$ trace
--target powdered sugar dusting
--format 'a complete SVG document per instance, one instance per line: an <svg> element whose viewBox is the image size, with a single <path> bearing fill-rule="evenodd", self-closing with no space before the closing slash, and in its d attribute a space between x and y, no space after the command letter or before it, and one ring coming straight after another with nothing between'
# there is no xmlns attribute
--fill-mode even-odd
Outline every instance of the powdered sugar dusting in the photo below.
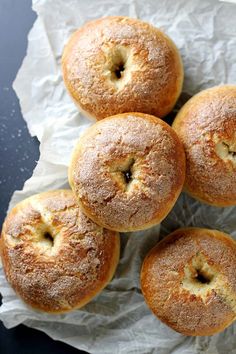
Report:
<svg viewBox="0 0 236 354"><path fill-rule="evenodd" d="M184 177L184 155L182 147L177 138L167 124L153 117L135 114L126 114L106 119L91 128L79 143L81 150L75 151L70 169L71 173L71 184L84 207L103 224L112 229L118 229L141 228L162 218L169 210L168 204L172 204L181 190ZM124 181L120 175L124 164L127 159L133 159L132 174L132 179L127 189Z"/></svg>
<svg viewBox="0 0 236 354"><path fill-rule="evenodd" d="M102 229L86 217L78 208L74 199L72 192L68 191L48 192L41 195L33 196L18 206L9 214L3 227L2 240L2 257L7 279L19 295L29 304L39 309L51 312L60 312L67 311L88 301L93 295L104 287L109 279L116 263L119 241L116 233ZM43 239L45 231L49 232L54 240L52 245Z"/></svg>
<svg viewBox="0 0 236 354"><path fill-rule="evenodd" d="M83 110L100 119L117 113L138 111L162 117L172 109L180 93L183 77L181 59L176 48L167 36L147 23L134 19L119 17L107 17L86 24L73 35L66 46L62 60L65 83L72 96ZM128 52L124 63L124 70L123 75L125 80L120 80L120 85L109 79L109 71L114 63L114 52L121 49Z"/></svg>
<svg viewBox="0 0 236 354"><path fill-rule="evenodd" d="M180 112L174 124L176 130L184 144L186 153L187 163L187 167L186 186L190 193L209 203L224 206L236 204L236 164L231 156L219 156L218 149L218 143L228 145L228 153L232 150L231 155L236 151L236 86L227 85L213 88L204 91L192 98L183 108Z"/></svg>

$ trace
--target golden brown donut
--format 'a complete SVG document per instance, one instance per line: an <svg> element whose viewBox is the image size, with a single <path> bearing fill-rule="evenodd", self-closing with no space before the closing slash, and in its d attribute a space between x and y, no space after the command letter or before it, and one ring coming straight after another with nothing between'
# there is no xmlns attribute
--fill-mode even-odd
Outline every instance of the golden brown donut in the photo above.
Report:
<svg viewBox="0 0 236 354"><path fill-rule="evenodd" d="M236 242L228 235L215 230L196 228L183 228L175 231L165 238L152 249L144 260L141 272L141 287L145 300L152 311L159 319L178 332L187 335L195 336L212 335L223 330L235 320L236 314Z"/></svg>
<svg viewBox="0 0 236 354"><path fill-rule="evenodd" d="M119 237L117 233L106 230L95 224L84 215L78 207L71 190L57 190L35 195L23 201L13 208L7 217L4 223L0 240L0 248L3 265L7 279L19 296L28 304L36 309L52 313L63 313L83 306L102 290L111 279L115 271L119 257Z"/></svg>
<svg viewBox="0 0 236 354"><path fill-rule="evenodd" d="M169 125L156 117L140 113L127 113L106 118L96 123L88 129L79 141L74 150L69 168L69 182L78 200L80 206L87 216L100 225L109 229L125 232L144 229L160 222L169 212L175 203L182 189L185 176L185 157L183 147L176 134Z"/></svg>
<svg viewBox="0 0 236 354"><path fill-rule="evenodd" d="M175 104L180 94L183 81L183 70L181 58L178 50L170 38L162 32L149 24L133 18L125 17L105 17L87 23L73 34L65 47L62 58L62 68L64 81L68 91L82 112L99 120L99 119L119 113L135 111L152 114L161 117L169 113Z"/></svg>
<svg viewBox="0 0 236 354"><path fill-rule="evenodd" d="M203 91L191 98L182 108L175 119L173 127L184 145L186 154L186 174L185 189L189 194L198 199L209 204L223 207L236 205L236 86L230 85L224 85L211 88Z"/></svg>

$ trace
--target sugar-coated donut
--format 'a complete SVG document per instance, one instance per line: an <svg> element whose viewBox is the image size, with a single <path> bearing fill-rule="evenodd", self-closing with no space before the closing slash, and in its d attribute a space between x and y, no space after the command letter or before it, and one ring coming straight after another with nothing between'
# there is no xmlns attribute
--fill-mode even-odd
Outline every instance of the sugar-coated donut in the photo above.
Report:
<svg viewBox="0 0 236 354"><path fill-rule="evenodd" d="M181 91L183 80L183 71L181 58L175 45L169 37L151 25L134 18L113 16L99 19L87 23L72 35L64 49L62 60L62 68L65 85L75 102L84 113L99 120L105 117L120 113L135 111L152 114L162 118L172 110Z"/></svg>
<svg viewBox="0 0 236 354"><path fill-rule="evenodd" d="M58 190L35 195L19 203L9 214L4 223L0 240L0 251L6 278L21 298L33 308L51 313L63 313L83 306L99 293L112 278L119 259L119 234L103 229L87 218L78 207L71 190Z"/></svg>
<svg viewBox="0 0 236 354"><path fill-rule="evenodd" d="M223 330L235 320L236 316L236 242L228 235L215 230L196 228L177 229L165 238L152 249L144 260L141 272L141 286L144 297L149 307L159 319L180 333L193 336L203 336L212 335Z"/></svg>
<svg viewBox="0 0 236 354"><path fill-rule="evenodd" d="M185 176L185 157L183 147L176 134L169 125L156 117L140 113L127 113L106 118L96 123L88 129L79 141L74 150L69 168L69 182L71 187L78 199L80 206L87 216L100 225L109 229L125 232L144 229L158 223L169 213L182 189Z"/></svg>
<svg viewBox="0 0 236 354"><path fill-rule="evenodd" d="M175 119L173 125L174 129L183 143L186 154L186 174L185 189L189 194L198 199L209 204L223 207L236 205L236 86L230 85L224 85L211 88L203 91L191 98L182 108Z"/></svg>

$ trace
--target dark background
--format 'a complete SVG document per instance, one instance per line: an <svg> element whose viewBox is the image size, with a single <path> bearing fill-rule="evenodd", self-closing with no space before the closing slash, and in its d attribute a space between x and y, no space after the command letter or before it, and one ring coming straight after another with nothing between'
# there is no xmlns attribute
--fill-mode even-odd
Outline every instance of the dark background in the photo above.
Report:
<svg viewBox="0 0 236 354"><path fill-rule="evenodd" d="M36 138L31 138L21 114L19 103L15 93L12 88L12 83L16 76L18 70L26 53L27 45L27 35L32 25L36 18L36 14L31 9L31 0L0 0L0 199L0 228L5 217L9 201L12 194L16 189L22 189L24 182L30 177L39 157L39 144ZM62 354L85 353L69 346L63 343L54 341L41 332L26 327L22 325L10 330L5 329L0 321L0 354L48 354Z"/></svg>

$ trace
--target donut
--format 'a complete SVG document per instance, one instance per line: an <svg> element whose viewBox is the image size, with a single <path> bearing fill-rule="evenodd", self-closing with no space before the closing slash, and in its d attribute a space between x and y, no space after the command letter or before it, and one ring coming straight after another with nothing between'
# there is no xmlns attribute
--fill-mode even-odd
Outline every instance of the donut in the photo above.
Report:
<svg viewBox="0 0 236 354"><path fill-rule="evenodd" d="M208 204L220 207L224 207L236 205L236 86L230 85L218 86L205 90L194 96L184 105L177 115L173 124L173 128L176 132L184 145L186 156L186 173L185 190L193 197Z"/></svg>
<svg viewBox="0 0 236 354"><path fill-rule="evenodd" d="M35 195L26 199L15 206L8 215L4 223L0 240L0 246L1 256L6 278L19 296L32 308L50 313L63 313L83 306L102 290L111 279L115 271L119 257L119 237L118 233L103 229L87 218L79 208L71 190L55 190Z"/></svg>
<svg viewBox="0 0 236 354"><path fill-rule="evenodd" d="M170 38L162 32L149 24L134 18L116 16L112 17L106 17L89 22L72 34L64 49L62 57L62 69L65 85L74 101L82 112L89 116L98 120L112 115L134 111L141 112L163 117L172 110L181 92L183 80L183 70L181 58L178 50Z"/></svg>
<svg viewBox="0 0 236 354"><path fill-rule="evenodd" d="M236 242L228 235L218 231L200 228L183 228L175 231L158 243L149 253L144 260L141 271L141 287L146 303L156 316L162 321L176 331L185 335L196 336L207 336L222 331L234 321L236 317Z"/></svg>
<svg viewBox="0 0 236 354"><path fill-rule="evenodd" d="M184 182L185 174L185 157L183 147L176 134L168 124L153 116L140 113L127 113L109 117L97 122L89 128L79 140L73 152L69 168L69 182L81 208L88 217L98 224L111 230L126 232L145 229L159 223L169 213L180 193Z"/></svg>

